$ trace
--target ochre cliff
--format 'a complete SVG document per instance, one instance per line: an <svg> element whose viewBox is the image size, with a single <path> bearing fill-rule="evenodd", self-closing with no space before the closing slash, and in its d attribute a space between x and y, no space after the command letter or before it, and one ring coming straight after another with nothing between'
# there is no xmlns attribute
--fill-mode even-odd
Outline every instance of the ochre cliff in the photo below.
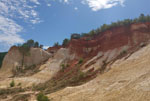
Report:
<svg viewBox="0 0 150 101"><path fill-rule="evenodd" d="M72 39L68 46L71 50L73 52L77 53L78 56L83 57L91 57L97 55L99 51L105 52L109 50L114 50L112 49L119 48L124 46L128 46L129 48L130 49L135 47L143 42L143 43L145 42L147 43L149 41L150 37L150 23L140 23L136 24L132 24L127 26L122 26L114 28L111 28L111 29L104 32L100 33L99 34L92 37L84 37L80 39Z"/></svg>
<svg viewBox="0 0 150 101"><path fill-rule="evenodd" d="M14 101L15 96L19 96L27 94L29 101L34 101L37 95L40 91L44 92L52 101L149 101L150 99L150 86L149 88L150 82L150 67L149 69L150 61L150 23L146 23L140 23L123 26L112 28L96 35L92 36L83 37L79 39L71 39L66 47L51 47L45 51L41 49L37 49L33 48L30 51L31 55L24 58L25 65L30 66L30 65L42 63L35 74L29 76L15 77L9 77L13 75L11 74L12 69L21 64L22 55L16 47L12 47L4 59L2 69L0 69L0 90L9 88L9 84L13 79L17 84L22 83L21 87L24 88L24 93L20 92L16 92L12 94L8 94L6 98L3 98L0 94L0 100ZM31 89L35 87L35 90Z"/></svg>

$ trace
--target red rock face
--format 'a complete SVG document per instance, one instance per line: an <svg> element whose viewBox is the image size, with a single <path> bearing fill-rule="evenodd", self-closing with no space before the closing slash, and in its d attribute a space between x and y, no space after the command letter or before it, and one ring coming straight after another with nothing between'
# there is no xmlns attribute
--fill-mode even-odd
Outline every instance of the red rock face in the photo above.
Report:
<svg viewBox="0 0 150 101"><path fill-rule="evenodd" d="M61 47L62 49L62 46L59 46L55 47L50 47L46 50L50 53L56 53Z"/></svg>
<svg viewBox="0 0 150 101"><path fill-rule="evenodd" d="M98 52L100 51L105 52L109 50L113 50L113 49L122 47L123 46L127 45L131 48L133 48L141 44L142 42L147 43L150 39L150 23L139 23L137 24L133 24L128 26L124 26L113 28L104 32L100 33L99 34L92 37L86 37L79 39L72 39L68 46L68 47L71 51L72 52L76 53L78 56L83 57L91 57L97 55Z"/></svg>

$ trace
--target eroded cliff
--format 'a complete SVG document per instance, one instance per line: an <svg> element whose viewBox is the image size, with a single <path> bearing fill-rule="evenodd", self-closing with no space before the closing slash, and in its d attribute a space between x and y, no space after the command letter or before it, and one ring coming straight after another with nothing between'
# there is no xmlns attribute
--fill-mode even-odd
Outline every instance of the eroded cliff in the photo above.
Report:
<svg viewBox="0 0 150 101"><path fill-rule="evenodd" d="M53 101L123 101L121 100L130 101L149 101L149 75L150 67L149 69L150 45L150 23L146 23L140 23L123 26L112 28L96 35L92 36L83 37L79 39L72 39L66 47L52 47L47 50L49 52L39 49L31 48L31 55L25 57L24 64L28 66L35 64L37 65L42 62L39 66L38 71L31 75L27 76L17 77L13 77L7 78L13 69L15 67L21 64L22 55L20 53L16 48L12 47L6 56L4 60L2 69L0 71L0 90L8 89L12 80L17 84L21 83L21 87L25 91L20 91L7 94L5 91L2 95L8 96L5 98L0 96L0 100L6 101L12 101L17 96L28 95L27 99L30 101L35 101L37 94L41 91L49 97ZM14 88L10 88L11 90L17 88L16 85ZM3 78L4 75L6 78Z"/></svg>

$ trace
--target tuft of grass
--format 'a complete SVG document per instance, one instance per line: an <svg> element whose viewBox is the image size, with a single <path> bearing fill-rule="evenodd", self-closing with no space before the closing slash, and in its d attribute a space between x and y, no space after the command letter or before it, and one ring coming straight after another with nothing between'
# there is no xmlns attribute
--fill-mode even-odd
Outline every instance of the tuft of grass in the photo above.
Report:
<svg viewBox="0 0 150 101"><path fill-rule="evenodd" d="M15 85L15 81L13 79L10 84L10 87L14 87Z"/></svg>
<svg viewBox="0 0 150 101"><path fill-rule="evenodd" d="M43 93L39 93L37 96L37 101L50 101L47 96L46 97Z"/></svg>
<svg viewBox="0 0 150 101"><path fill-rule="evenodd" d="M78 64L82 64L83 62L83 58L80 58L79 62L78 60Z"/></svg>
<svg viewBox="0 0 150 101"><path fill-rule="evenodd" d="M69 65L69 64L64 65L66 64L61 64L62 70L60 71L64 72L67 67L68 69Z"/></svg>

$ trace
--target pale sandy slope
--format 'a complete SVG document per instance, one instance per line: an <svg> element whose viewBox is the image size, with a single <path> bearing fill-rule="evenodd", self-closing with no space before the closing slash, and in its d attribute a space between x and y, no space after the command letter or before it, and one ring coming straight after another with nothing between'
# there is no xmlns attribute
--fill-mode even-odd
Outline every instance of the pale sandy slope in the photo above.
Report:
<svg viewBox="0 0 150 101"><path fill-rule="evenodd" d="M111 65L111 70L99 76L93 80L83 85L75 87L68 87L62 90L48 95L50 97L48 98L54 99L51 101L150 101L150 45L147 46L141 49L133 54L127 59L122 59L117 61Z"/></svg>

